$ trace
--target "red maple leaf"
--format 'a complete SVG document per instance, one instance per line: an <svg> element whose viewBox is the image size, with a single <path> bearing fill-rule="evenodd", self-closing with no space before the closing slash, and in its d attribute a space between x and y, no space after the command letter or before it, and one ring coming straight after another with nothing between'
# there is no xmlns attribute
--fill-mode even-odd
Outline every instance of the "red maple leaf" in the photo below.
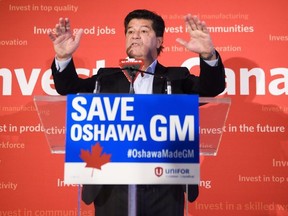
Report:
<svg viewBox="0 0 288 216"><path fill-rule="evenodd" d="M85 163L86 161L86 167L94 168L99 169L101 170L101 166L109 162L110 162L110 160L111 154L102 153L103 147L98 143L97 143L91 147L91 153L89 150L85 150L81 149L80 159L81 158ZM92 171L92 177L93 175L93 171L94 169Z"/></svg>

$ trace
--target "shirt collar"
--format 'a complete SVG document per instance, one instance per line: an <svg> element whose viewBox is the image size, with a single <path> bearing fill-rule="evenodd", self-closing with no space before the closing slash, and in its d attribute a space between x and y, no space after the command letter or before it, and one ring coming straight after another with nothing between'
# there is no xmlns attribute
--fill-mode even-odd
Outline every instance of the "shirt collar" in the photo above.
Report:
<svg viewBox="0 0 288 216"><path fill-rule="evenodd" d="M155 69L158 61L157 60L157 59L153 61L146 70L146 71L154 74L155 73ZM145 74L143 75L147 75L149 74Z"/></svg>

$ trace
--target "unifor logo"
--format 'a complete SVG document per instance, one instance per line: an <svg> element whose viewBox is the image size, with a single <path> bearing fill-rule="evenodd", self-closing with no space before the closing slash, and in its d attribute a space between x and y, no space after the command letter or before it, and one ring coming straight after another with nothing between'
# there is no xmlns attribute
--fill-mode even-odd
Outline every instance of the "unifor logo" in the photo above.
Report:
<svg viewBox="0 0 288 216"><path fill-rule="evenodd" d="M161 167L155 167L154 172L157 177L159 177L163 175L163 168Z"/></svg>

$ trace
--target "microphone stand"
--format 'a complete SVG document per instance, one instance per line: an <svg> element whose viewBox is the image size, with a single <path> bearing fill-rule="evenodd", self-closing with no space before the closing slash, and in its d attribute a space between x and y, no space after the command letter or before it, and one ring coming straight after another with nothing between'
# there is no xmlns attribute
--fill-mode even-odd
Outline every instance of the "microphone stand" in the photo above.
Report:
<svg viewBox="0 0 288 216"><path fill-rule="evenodd" d="M130 94L135 94L134 85L134 83L136 75L135 71L133 71L130 76L131 78L130 86L129 93Z"/></svg>
<svg viewBox="0 0 288 216"><path fill-rule="evenodd" d="M137 216L137 185L133 184L129 184L128 187L128 216ZM135 94L134 85L134 83L136 75L137 70L134 68L121 68L122 72L124 70L128 71L128 73L130 77L131 80L130 85L129 94Z"/></svg>

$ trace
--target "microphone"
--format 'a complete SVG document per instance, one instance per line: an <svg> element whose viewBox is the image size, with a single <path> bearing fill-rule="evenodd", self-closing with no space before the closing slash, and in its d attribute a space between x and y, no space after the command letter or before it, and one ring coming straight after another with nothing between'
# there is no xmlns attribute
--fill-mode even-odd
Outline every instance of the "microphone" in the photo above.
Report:
<svg viewBox="0 0 288 216"><path fill-rule="evenodd" d="M125 59L121 59L119 60L119 64L121 68L121 69L130 83L133 83L136 76L138 72L140 72L142 77L144 76L142 71L141 70L144 64L143 60L139 59L129 58Z"/></svg>
<svg viewBox="0 0 288 216"><path fill-rule="evenodd" d="M137 74L143 66L144 63L143 60L139 59L138 60L133 58L129 58L125 59L121 59L119 60L119 64L121 68L121 69L126 77L130 83L130 88L129 92L130 94L134 94L135 92L133 83L134 83ZM143 73L141 72L142 77L143 77Z"/></svg>
<svg viewBox="0 0 288 216"><path fill-rule="evenodd" d="M98 78L97 76L95 83L95 87L93 93L97 93L96 94L100 93L100 85L98 79Z"/></svg>
<svg viewBox="0 0 288 216"><path fill-rule="evenodd" d="M120 59L119 62L120 68L130 83L130 89L129 93L135 94L133 93L135 93L133 84L137 75L137 73L141 73L142 78L143 77L145 73L146 74L152 75L158 78L167 80L166 81L166 93L168 94L172 94L172 89L171 80L167 79L169 78L165 76L154 75L156 74L150 72L141 70L144 64L143 60L139 59L129 58L125 58L127 59Z"/></svg>
<svg viewBox="0 0 288 216"><path fill-rule="evenodd" d="M166 90L167 94L170 94L168 95L172 94L172 90L171 81L166 78L166 83L167 81L166 86Z"/></svg>

